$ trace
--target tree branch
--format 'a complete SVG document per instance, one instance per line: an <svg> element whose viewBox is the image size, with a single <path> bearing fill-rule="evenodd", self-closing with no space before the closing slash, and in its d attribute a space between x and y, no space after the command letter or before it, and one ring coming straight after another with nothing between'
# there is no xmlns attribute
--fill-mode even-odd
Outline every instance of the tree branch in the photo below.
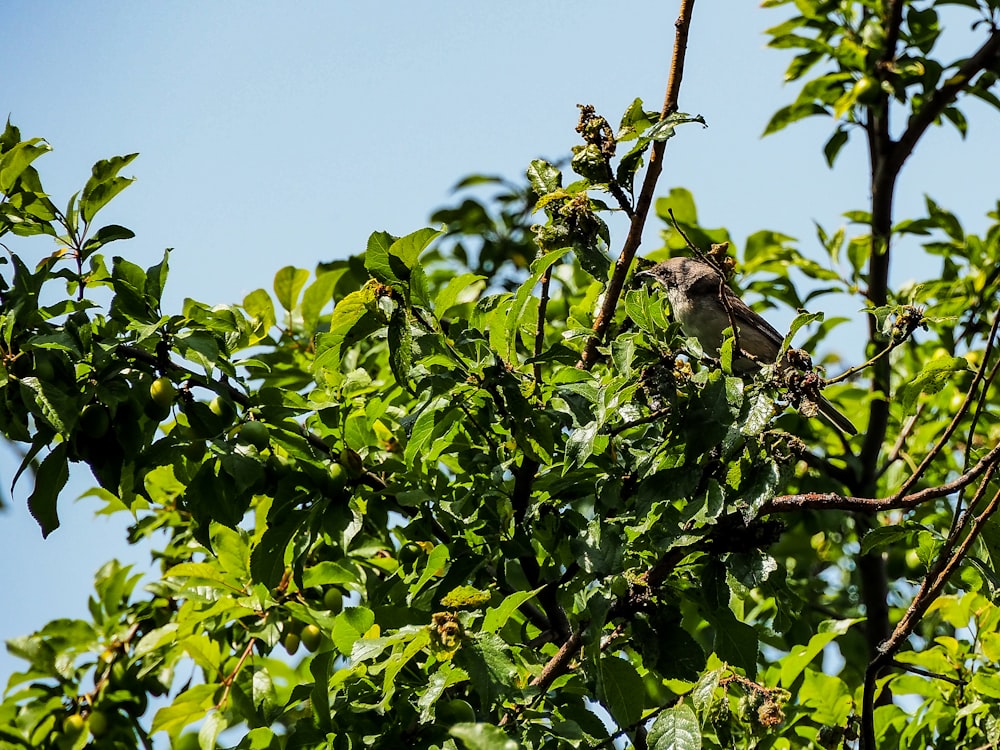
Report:
<svg viewBox="0 0 1000 750"><path fill-rule="evenodd" d="M970 470L950 482L934 487L927 488L901 497L895 495L885 498L853 497L835 493L805 493L775 497L761 507L760 515L812 509L821 510L840 510L873 512L897 509L909 509L928 501L946 496L969 485L988 470L1000 463L1000 444L991 450Z"/></svg>
<svg viewBox="0 0 1000 750"><path fill-rule="evenodd" d="M904 496L913 485L919 480L930 464L942 450L957 429L960 422L968 411L973 395L985 376L987 357L984 357L968 389L961 405L949 424L917 468L903 484L893 497L898 498ZM990 352L1000 327L1000 314L996 314L988 339L986 354Z"/></svg>
<svg viewBox="0 0 1000 750"><path fill-rule="evenodd" d="M604 301L593 323L593 334L586 343L577 366L582 369L588 369L596 362L597 349L613 319L629 269L639 247L658 178L661 173L665 142L657 140L652 144L648 166L623 248L616 262L614 272L605 292ZM681 8L675 24L675 40L667 88L660 120L664 119L677 111L679 91L682 79L690 23L695 0L681 0Z"/></svg>
<svg viewBox="0 0 1000 750"><path fill-rule="evenodd" d="M917 142L926 130L972 81L975 76L1000 57L1000 30L994 30L985 43L959 67L958 71L931 94L926 103L910 120L906 129L895 144L891 167L896 173L915 148Z"/></svg>
<svg viewBox="0 0 1000 750"><path fill-rule="evenodd" d="M861 719L861 734L865 748L875 748L874 725L874 709L877 680L887 666L892 663L894 655L911 634L931 604L935 601L948 579L953 574L984 527L986 521L1000 508L1000 491L998 491L979 515L969 520L971 530L956 550L945 560L944 553L928 572L918 592L891 635L880 647L877 656L871 660L866 670ZM989 476L985 477L976 500L981 498L993 474L992 468ZM944 549L957 538L957 531L954 539L950 538ZM976 504L974 500L970 508Z"/></svg>

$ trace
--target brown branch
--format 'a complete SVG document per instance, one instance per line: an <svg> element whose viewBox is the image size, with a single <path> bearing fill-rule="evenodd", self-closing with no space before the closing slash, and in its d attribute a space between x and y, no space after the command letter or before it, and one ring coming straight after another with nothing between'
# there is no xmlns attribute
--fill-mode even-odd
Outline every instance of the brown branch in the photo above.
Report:
<svg viewBox="0 0 1000 750"><path fill-rule="evenodd" d="M548 688L557 677L569 670L570 663L582 647L586 625L581 625L568 637L558 651L546 664L539 675L531 681L530 686L538 688L538 692L532 703L540 702ZM504 715L499 723L501 727L506 726L513 718L518 709L511 709Z"/></svg>
<svg viewBox="0 0 1000 750"><path fill-rule="evenodd" d="M896 57L896 46L898 41L903 18L904 0L891 0L886 28L885 44L878 63L884 65L888 65Z"/></svg>
<svg viewBox="0 0 1000 750"><path fill-rule="evenodd" d="M760 515L812 509L821 510L841 510L875 512L896 509L909 509L928 501L946 496L967 486L987 471L1000 463L1000 445L996 445L970 470L950 482L937 486L928 488L900 497L895 495L885 498L853 497L835 493L804 493L774 497L760 508Z"/></svg>
<svg viewBox="0 0 1000 750"><path fill-rule="evenodd" d="M914 414L907 418L900 432L885 461L877 473L878 478L883 476L888 469L900 458L906 445L906 442L916 426L925 407L925 403L921 402L918 406Z"/></svg>
<svg viewBox="0 0 1000 750"><path fill-rule="evenodd" d="M937 441L915 470L893 497L898 498L904 496L923 474L931 463L943 449L958 427L961 420L967 412L972 400L972 396L984 378L987 359L984 357L968 389L961 405L949 424L939 437ZM994 342L1000 327L1000 313L995 318L988 337L989 347Z"/></svg>
<svg viewBox="0 0 1000 750"><path fill-rule="evenodd" d="M895 660L891 660L892 666L911 673L917 674L931 678L945 681L957 686L962 686L966 685L968 681L960 678L951 677L943 674L937 673Z"/></svg>
<svg viewBox="0 0 1000 750"><path fill-rule="evenodd" d="M887 304L893 195L900 169L925 131L976 75L994 61L1000 51L1000 33L995 29L985 44L960 67L957 73L931 94L924 107L911 118L901 137L893 142L890 132L888 94L882 91L876 104L867 108L868 120L866 124L871 167L871 245L867 297L876 308ZM877 619L870 615L869 649L871 658L865 681L862 720L862 748L875 750L872 715L878 670L870 669L879 660L879 653L871 648L887 635L889 626L885 601L887 590L883 560L864 555L859 563L863 601L871 614L886 613ZM883 359L874 365L871 389L874 397L871 402L868 429L859 456L861 472L852 489L859 494L874 493L878 479L878 461L888 429L891 373L889 361ZM894 55L904 2L893 0L889 17L884 20L887 44L876 72L881 81L885 78ZM869 342L876 343L879 333L874 316L869 316ZM932 451L924 460L933 460L937 451ZM897 494L901 497L912 482Z"/></svg>
<svg viewBox="0 0 1000 750"><path fill-rule="evenodd" d="M917 142L927 129L957 97L964 90L970 85L972 79L1000 57L1000 30L994 30L985 43L959 67L958 71L933 92L923 107L910 120L905 130L895 144L891 167L897 172L914 149Z"/></svg>
<svg viewBox="0 0 1000 750"><path fill-rule="evenodd" d="M585 626L580 626L568 637L559 650L545 666L540 674L531 681L530 685L539 689L537 701L557 677L567 671L570 662L576 655L582 646Z"/></svg>
<svg viewBox="0 0 1000 750"><path fill-rule="evenodd" d="M533 370L536 392L540 391L542 379L542 368L539 360L544 346L545 318L547 305L549 298L549 289L551 281L552 266L548 265L541 279L541 291L538 308L534 346L534 357Z"/></svg>
<svg viewBox="0 0 1000 750"><path fill-rule="evenodd" d="M877 656L871 660L866 670L862 715L862 737L865 743L864 747L874 747L874 705L877 680L884 670L892 661L894 655L911 634L930 606L934 602L947 581L956 570L983 529L987 520L1000 508L1000 491L998 491L979 515L969 520L971 530L956 550L944 562L944 557L939 558L942 562L932 567L910 605L888 639L882 643ZM977 497L982 497L996 467L993 467L981 486Z"/></svg>
<svg viewBox="0 0 1000 750"><path fill-rule="evenodd" d="M219 700L214 707L216 710L220 710L227 702L232 686L236 678L257 642L257 637L252 637L248 642L235 667L230 674L222 680L223 690Z"/></svg>
<svg viewBox="0 0 1000 750"><path fill-rule="evenodd" d="M613 319L629 269L639 247L658 178L661 173L665 142L657 139L652 145L648 166L623 248L616 262L614 272L605 293L604 301L592 327L593 334L586 343L577 366L582 369L589 369L596 361L597 349ZM682 81L688 34L695 0L681 0L681 8L675 24L675 40L667 88L660 119L665 119L677 110L680 86Z"/></svg>

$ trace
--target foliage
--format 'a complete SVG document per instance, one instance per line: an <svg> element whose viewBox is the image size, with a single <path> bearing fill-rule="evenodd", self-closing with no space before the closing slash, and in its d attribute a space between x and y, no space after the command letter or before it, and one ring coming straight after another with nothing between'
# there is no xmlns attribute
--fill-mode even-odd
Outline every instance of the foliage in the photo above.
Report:
<svg viewBox="0 0 1000 750"><path fill-rule="evenodd" d="M613 264L606 214L615 205L641 226L644 216L634 183L652 148L697 116L649 113L636 100L615 132L592 108L583 108L572 182L552 163L532 162L523 186L477 176L464 185L500 191L491 201L471 194L435 218L448 224L398 237L375 231L363 255L303 269L287 267L236 306L186 301L178 314L161 309L169 256L146 270L105 250L133 233L94 222L101 209L130 183L121 173L135 155L104 160L62 210L45 193L33 162L50 148L8 124L0 140L0 234L18 239L47 234L58 248L30 263L9 247L0 286L0 428L26 449L18 479L32 484L28 504L45 535L56 530L62 492L74 464L90 468L106 511L133 514L132 541L152 537L160 574L150 581L113 561L99 570L87 621L58 620L7 645L28 667L11 677L0 709L0 747L148 747L161 732L177 747L453 748L594 747L625 741L640 747L961 747L999 744L998 591L996 335L1000 205L980 237L964 230L956 215L928 197L926 214L882 228L879 185L870 208L846 216L861 232L818 230L825 259L808 258L792 237L762 229L738 247L726 230L700 228L693 195L676 188L655 205L664 223L664 247L646 255L653 261L694 248L741 250L744 287L761 307L821 308L825 295L848 294L867 307L869 358L825 390L864 432L850 439L786 406L802 403L801 382L769 369L744 382L682 336L660 291L623 281L632 257ZM967 92L989 101L997 56L944 65L929 57L941 32L936 5L842 1L795 3L797 15L771 31L773 46L798 50L789 79L831 63L767 128L774 132L807 114L827 114L840 124L826 149L830 163L852 127L878 134L891 105L909 111L908 129L881 144L902 164L920 118L964 123L954 97ZM890 290L881 272L897 242L917 243L940 269L921 285ZM830 348L845 321L803 312L790 328L832 373L842 362ZM995 4L969 2L991 41L998 39ZM610 296L615 316L605 323L597 312ZM791 268L804 272L809 286L797 287Z"/></svg>

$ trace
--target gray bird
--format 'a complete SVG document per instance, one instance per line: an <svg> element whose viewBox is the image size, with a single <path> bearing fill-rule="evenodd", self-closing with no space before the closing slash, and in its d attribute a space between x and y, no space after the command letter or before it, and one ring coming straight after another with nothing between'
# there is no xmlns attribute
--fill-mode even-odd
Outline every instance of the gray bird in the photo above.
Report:
<svg viewBox="0 0 1000 750"><path fill-rule="evenodd" d="M707 354L718 356L723 340L723 332L735 322L737 329L737 341L742 352L752 356L734 356L733 369L738 376L753 376L762 365L776 362L784 337L758 314L746 305L724 282L719 272L703 261L692 258L672 258L636 275L651 277L665 286L673 315L687 335L697 339ZM830 402L819 394L815 401L819 413L838 429L849 435L857 434L856 427Z"/></svg>

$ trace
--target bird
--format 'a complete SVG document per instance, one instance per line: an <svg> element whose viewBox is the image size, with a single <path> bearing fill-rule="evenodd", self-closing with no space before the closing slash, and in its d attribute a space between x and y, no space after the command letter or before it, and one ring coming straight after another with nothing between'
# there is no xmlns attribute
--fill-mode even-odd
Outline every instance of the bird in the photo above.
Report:
<svg viewBox="0 0 1000 750"><path fill-rule="evenodd" d="M733 372L741 377L755 375L764 364L772 364L776 362L784 337L762 317L745 304L727 285L721 272L707 262L690 257L675 257L640 272L635 276L652 278L665 287L672 314L687 336L697 339L706 353L717 357L723 342L723 332L735 324L740 352L733 360ZM817 393L812 398L819 413L836 428L847 435L854 435L858 433L851 421L823 396Z"/></svg>

